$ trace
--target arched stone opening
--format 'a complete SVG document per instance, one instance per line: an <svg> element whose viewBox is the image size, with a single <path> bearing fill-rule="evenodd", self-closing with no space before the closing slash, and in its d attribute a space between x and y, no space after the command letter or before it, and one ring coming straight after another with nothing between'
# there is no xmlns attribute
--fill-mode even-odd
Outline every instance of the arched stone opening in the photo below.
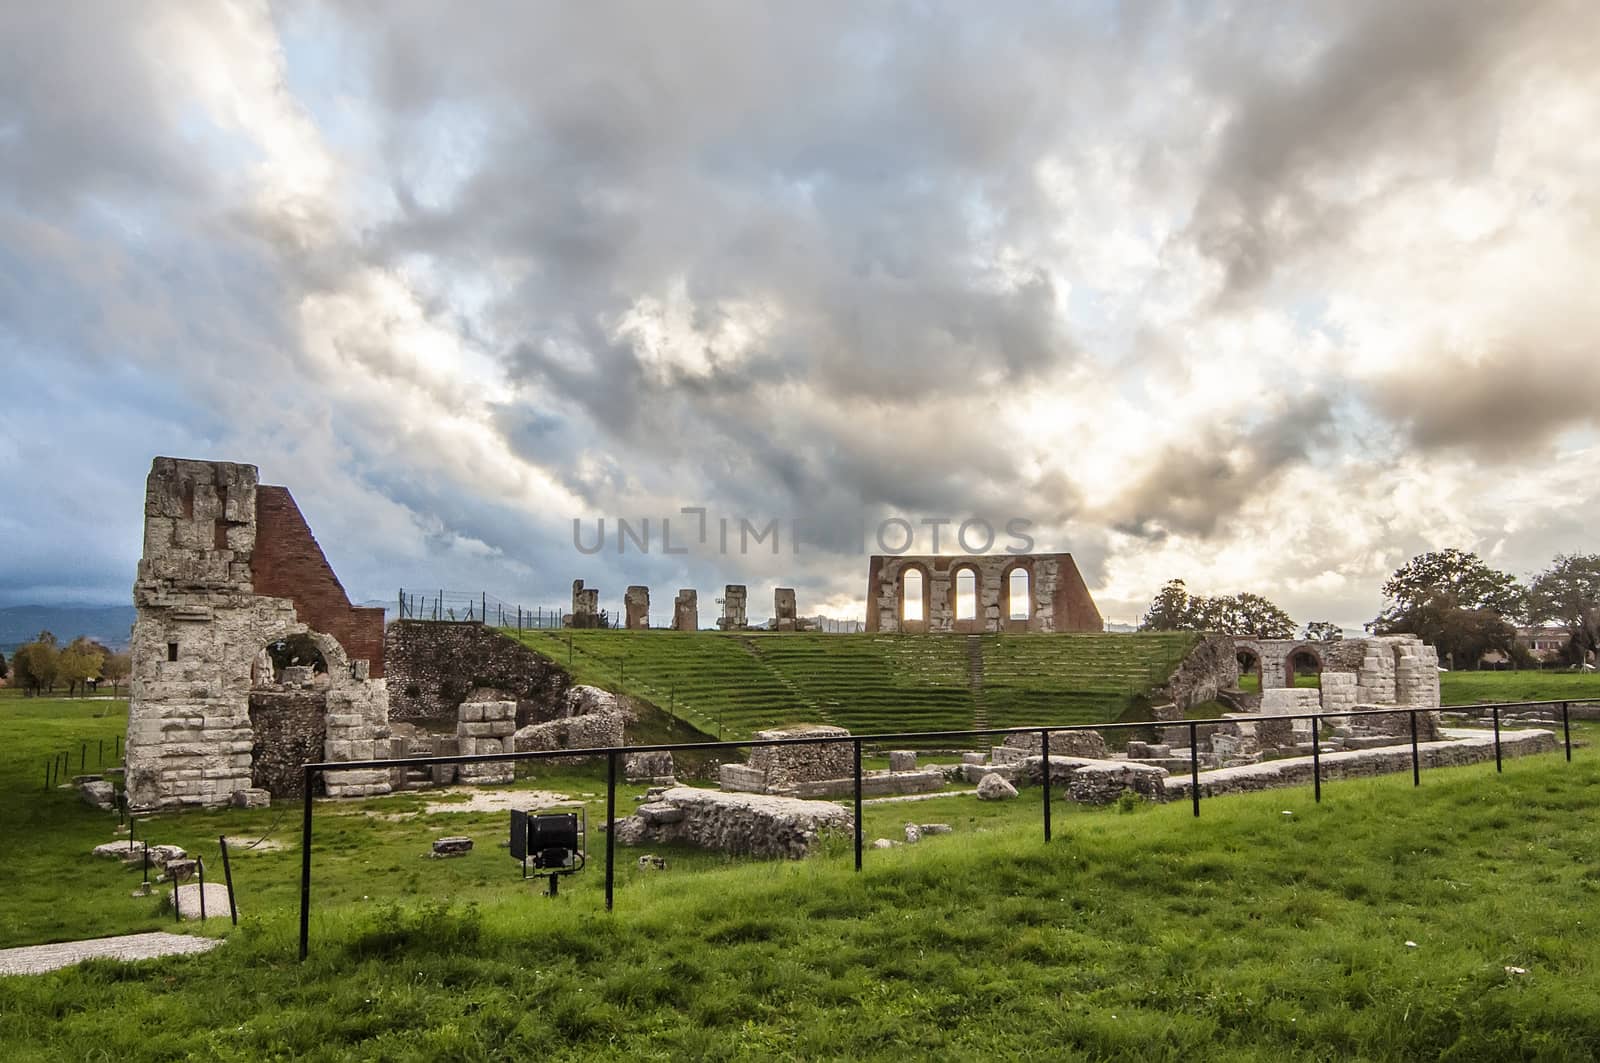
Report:
<svg viewBox="0 0 1600 1063"><path fill-rule="evenodd" d="M252 741L250 753L250 786L270 791L277 798L303 797L305 763L326 759L328 699L331 688L349 681L350 662L336 639L301 626L284 631L267 640L255 654L247 709ZM325 778L318 775L316 794L326 794Z"/></svg>
<svg viewBox="0 0 1600 1063"><path fill-rule="evenodd" d="M913 632L926 631L930 609L930 582L928 573L921 565L907 564L900 574L900 627L902 631Z"/></svg>
<svg viewBox="0 0 1600 1063"><path fill-rule="evenodd" d="M1243 692L1258 693L1262 690L1262 679L1261 656L1254 650L1247 647L1239 647L1235 653L1239 668L1238 688Z"/></svg>
<svg viewBox="0 0 1600 1063"><path fill-rule="evenodd" d="M976 567L968 563L951 568L948 579L948 607L952 630L966 633L981 632L985 630L982 579Z"/></svg>
<svg viewBox="0 0 1600 1063"><path fill-rule="evenodd" d="M1035 615L1035 604L1033 600L1033 574L1025 564L1018 564L1003 573L1001 581L1001 616L1005 630L1025 631L1030 629Z"/></svg>
<svg viewBox="0 0 1600 1063"><path fill-rule="evenodd" d="M1286 687L1320 688L1320 676L1323 669L1323 662L1320 654L1308 645L1301 645L1294 648L1286 655L1284 665Z"/></svg>

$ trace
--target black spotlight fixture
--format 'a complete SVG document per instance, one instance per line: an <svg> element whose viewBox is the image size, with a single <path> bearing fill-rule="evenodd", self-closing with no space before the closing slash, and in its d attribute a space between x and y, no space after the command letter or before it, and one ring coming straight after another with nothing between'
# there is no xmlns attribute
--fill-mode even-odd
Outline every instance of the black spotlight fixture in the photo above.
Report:
<svg viewBox="0 0 1600 1063"><path fill-rule="evenodd" d="M557 896L559 876L573 874L583 869L585 862L586 823L583 806L579 805L573 810L551 811L534 811L512 810L510 826L510 856L521 861L523 879L529 878L530 867L537 876L549 876L548 896Z"/></svg>

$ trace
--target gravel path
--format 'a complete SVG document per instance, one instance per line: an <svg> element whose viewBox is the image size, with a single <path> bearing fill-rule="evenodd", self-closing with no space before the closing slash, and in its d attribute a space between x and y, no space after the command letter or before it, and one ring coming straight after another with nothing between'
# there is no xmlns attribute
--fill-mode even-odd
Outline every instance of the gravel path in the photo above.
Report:
<svg viewBox="0 0 1600 1063"><path fill-rule="evenodd" d="M222 944L222 939L180 935L164 932L150 932L79 941L22 947L0 950L0 976L44 973L96 958L109 958L129 961L173 955L203 953Z"/></svg>

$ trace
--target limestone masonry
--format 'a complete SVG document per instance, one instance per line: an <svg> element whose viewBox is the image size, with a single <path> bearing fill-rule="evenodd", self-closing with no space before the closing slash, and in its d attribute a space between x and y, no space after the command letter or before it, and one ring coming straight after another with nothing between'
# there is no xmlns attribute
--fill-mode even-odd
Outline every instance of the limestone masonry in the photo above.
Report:
<svg viewBox="0 0 1600 1063"><path fill-rule="evenodd" d="M320 715L325 759L363 759L378 755L388 732L382 609L354 609L286 488L259 485L255 466L160 457L155 459L147 482L144 546L133 591L137 614L131 645L132 668L127 747L127 788L133 808L227 805L234 792L251 788L262 773L279 780L296 751L281 748L287 734L297 743ZM329 772L325 787L332 796L388 793L388 772ZM261 651L303 635L321 660L307 672L274 668ZM258 687L263 694L295 693L322 700L321 712L304 697L251 699ZM291 727L274 717L289 712L301 720Z"/></svg>
<svg viewBox="0 0 1600 1063"><path fill-rule="evenodd" d="M874 555L869 562L866 620L867 632L944 632L975 633L1013 631L1055 632L1103 630L1103 621L1070 553L1044 554L957 556ZM974 599L973 616L962 618L958 614L957 592L969 571ZM907 610L908 599L921 605ZM1013 587L1019 588L1013 601Z"/></svg>

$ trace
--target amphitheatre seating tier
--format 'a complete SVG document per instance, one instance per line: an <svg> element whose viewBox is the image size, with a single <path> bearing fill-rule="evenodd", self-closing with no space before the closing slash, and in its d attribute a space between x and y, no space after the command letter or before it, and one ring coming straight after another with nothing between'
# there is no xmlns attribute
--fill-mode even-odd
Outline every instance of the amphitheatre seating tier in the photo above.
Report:
<svg viewBox="0 0 1600 1063"><path fill-rule="evenodd" d="M712 735L744 738L765 727L800 722L831 722L857 733L972 728L982 707L991 726L1112 722L1168 677L1195 642L1189 634L990 634L975 640L983 668L979 695L975 696L968 636L940 635L585 630L521 631L521 641L572 671L574 679L644 698Z"/></svg>

